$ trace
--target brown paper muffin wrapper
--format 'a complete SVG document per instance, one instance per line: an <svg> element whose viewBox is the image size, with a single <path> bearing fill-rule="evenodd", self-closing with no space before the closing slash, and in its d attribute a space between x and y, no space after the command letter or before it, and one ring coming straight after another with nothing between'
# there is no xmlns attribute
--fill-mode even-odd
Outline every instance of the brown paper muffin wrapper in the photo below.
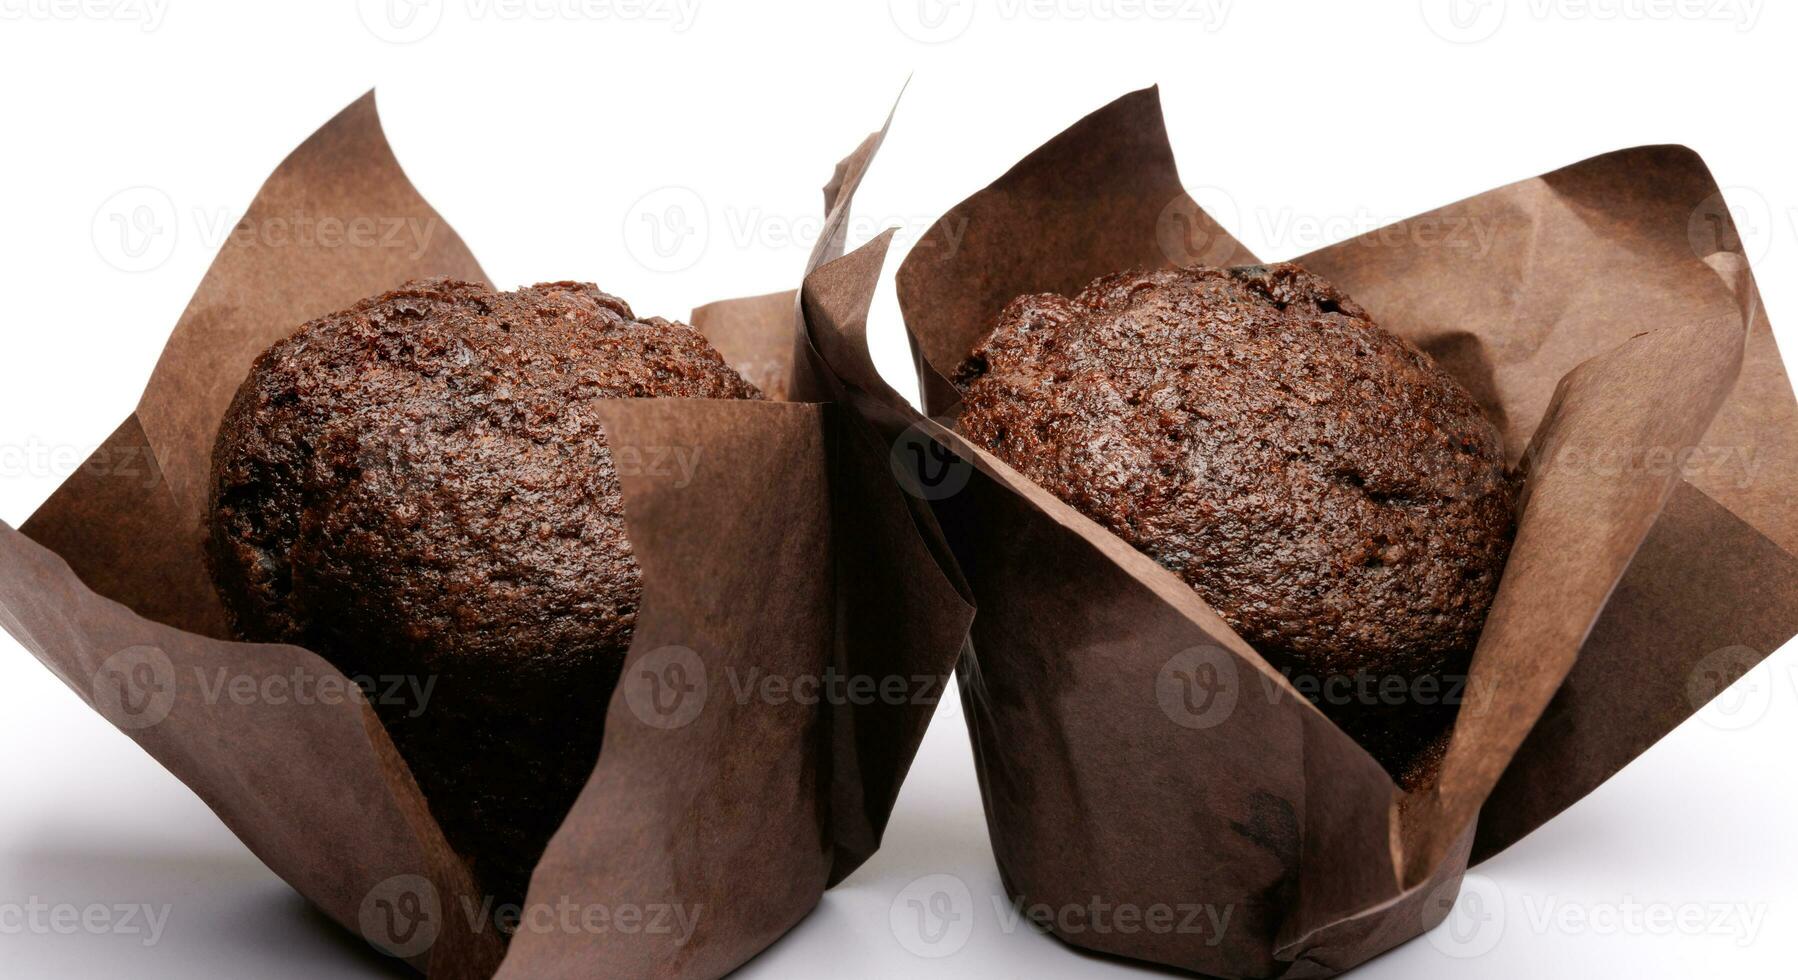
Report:
<svg viewBox="0 0 1798 980"><path fill-rule="evenodd" d="M916 469L900 479L932 506L979 608L959 674L998 865L1021 908L1206 908L1222 928L1050 929L1070 944L1223 977L1316 977L1342 972L1437 925L1453 903L1464 868L1505 848L1598 786L1798 631L1798 512L1784 494L1798 476L1798 412L1739 241L1703 162L1685 148L1624 150L1482 195L1295 260L1343 287L1383 325L1427 350L1485 405L1527 478L1514 550L1464 684L1439 696L1460 709L1436 778L1410 794L1243 641L1180 579L954 432L958 396L946 381L1012 297L1046 290L1071 294L1099 275L1132 268L1253 263L1255 259L1182 190L1154 89L1123 97L1064 132L941 219L899 268L898 287L930 418L915 413L876 376L859 331L814 338L855 406Z"/></svg>
<svg viewBox="0 0 1798 980"><path fill-rule="evenodd" d="M495 923L493 902L448 844L368 702L379 695L302 648L231 643L200 557L207 471L216 425L257 353L307 321L423 275L485 280L468 248L407 182L382 133L371 93L321 128L271 175L179 321L137 410L19 532L0 524L0 624L82 697L196 792L262 861L336 921L433 977L605 976L707 978L726 974L778 939L877 847L900 784L965 638L972 610L889 474L885 455L837 407L790 393L815 390L796 291L701 308L695 323L776 402L621 400L603 406L644 592L625 673L610 703L593 707L605 744L592 778L541 860L509 946ZM805 292L831 316L862 318L874 281L825 240L805 267ZM253 232L300 218L347 231L322 245ZM826 194L838 228L860 169L866 154L847 162Z"/></svg>

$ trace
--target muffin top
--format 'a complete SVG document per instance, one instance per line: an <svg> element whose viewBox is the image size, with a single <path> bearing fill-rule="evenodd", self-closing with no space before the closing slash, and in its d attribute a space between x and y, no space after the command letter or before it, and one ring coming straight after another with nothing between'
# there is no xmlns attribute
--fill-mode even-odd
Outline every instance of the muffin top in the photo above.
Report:
<svg viewBox="0 0 1798 980"><path fill-rule="evenodd" d="M260 356L223 420L213 460L210 556L234 629L246 639L308 643L372 641L414 647L431 660L471 655L528 659L561 649L626 644L638 573L624 531L618 481L594 401L622 397L760 398L692 328L657 318L638 321L627 304L589 284L550 283L504 294L471 282L426 279L308 323Z"/></svg>
<svg viewBox="0 0 1798 980"><path fill-rule="evenodd" d="M1365 672L1413 677L1440 671L1469 655L1496 589L1514 528L1515 489L1507 474L1499 436L1468 393L1419 350L1375 325L1364 310L1326 281L1292 264L1227 269L1191 268L1102 276L1074 297L1034 294L1012 300L954 378L964 398L958 425L966 436L1185 579L1241 636L1278 667L1319 676Z"/></svg>

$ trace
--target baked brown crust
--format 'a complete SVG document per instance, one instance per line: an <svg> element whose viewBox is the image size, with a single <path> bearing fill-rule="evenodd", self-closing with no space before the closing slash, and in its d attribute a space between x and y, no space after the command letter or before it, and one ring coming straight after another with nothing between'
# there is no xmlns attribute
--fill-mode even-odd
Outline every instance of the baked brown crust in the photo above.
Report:
<svg viewBox="0 0 1798 980"><path fill-rule="evenodd" d="M1419 350L1376 326L1364 310L1327 282L1293 264L1225 269L1200 268L1122 273L1097 279L1076 296L1028 295L1011 302L955 378L964 398L959 424L965 435L1182 577L1274 666L1318 680L1361 672L1415 679L1463 667L1495 593L1514 528L1515 496L1498 434L1466 391ZM1350 719L1351 711L1321 707L1376 744L1391 736L1391 720Z"/></svg>
<svg viewBox="0 0 1798 980"><path fill-rule="evenodd" d="M597 759L608 701L630 643L640 596L640 572L626 534L619 481L594 402L619 397L760 398L691 327L659 319L637 320L626 303L587 284L551 282L506 294L469 282L425 279L313 321L260 356L222 421L213 459L208 558L232 627L243 640L304 644L354 679L378 679L376 695L391 694L394 676L418 678L401 698L376 697L376 707L454 848L469 859L482 886L505 901L521 900L536 860L580 791Z"/></svg>

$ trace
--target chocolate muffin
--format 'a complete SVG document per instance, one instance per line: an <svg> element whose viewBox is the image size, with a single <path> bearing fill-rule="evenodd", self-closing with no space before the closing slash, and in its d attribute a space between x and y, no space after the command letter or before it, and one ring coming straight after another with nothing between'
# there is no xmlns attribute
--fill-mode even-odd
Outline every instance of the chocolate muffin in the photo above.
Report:
<svg viewBox="0 0 1798 980"><path fill-rule="evenodd" d="M313 321L260 356L222 421L212 463L208 560L231 626L245 641L293 643L315 650L353 679L375 682L376 708L452 845L471 863L480 884L503 902L522 901L532 869L597 762L608 701L632 637L641 577L627 537L618 477L594 403L620 397L760 398L696 332L683 324L635 317L628 305L588 284L552 283L504 294L468 281L424 280Z"/></svg>
<svg viewBox="0 0 1798 980"><path fill-rule="evenodd" d="M1468 393L1419 350L1375 325L1364 310L1328 283L1294 264L1223 269L1197 268L1106 275L1073 297L1029 294L1010 303L954 379L965 398L958 424L968 437L1182 577L1243 637L1394 771L1405 771L1454 706L1427 703L1444 688L1411 683L1464 668L1497 587L1514 529L1515 494L1497 432Z"/></svg>

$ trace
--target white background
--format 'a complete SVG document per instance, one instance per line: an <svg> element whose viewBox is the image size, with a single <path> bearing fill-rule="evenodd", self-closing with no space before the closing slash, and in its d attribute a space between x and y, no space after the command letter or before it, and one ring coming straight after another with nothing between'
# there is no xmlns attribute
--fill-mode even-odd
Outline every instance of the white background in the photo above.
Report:
<svg viewBox="0 0 1798 980"><path fill-rule="evenodd" d="M1474 193L1626 145L1680 141L1701 151L1728 193L1788 350L1798 314L1798 161L1789 111L1798 9L1729 0L1399 0L1393 3L1047 0L841 2L482 0L256 3L185 0L0 0L0 262L6 294L0 368L0 518L17 526L132 407L166 334L227 231L268 171L315 127L373 85L401 163L502 285L579 277L627 297L640 312L678 316L702 301L792 287L816 226L820 187L835 161L880 122L907 75L916 72L888 142L858 201L857 242L887 223L915 232L1080 116L1132 88L1160 82L1184 179L1237 236L1265 258L1287 257ZM1547 828L1476 872L1464 936L1423 938L1364 968L1365 977L1789 975L1798 900L1791 745L1798 743L1798 661L1788 647L1731 694L1735 712L1707 711ZM0 972L8 976L380 976L387 968L358 941L336 932L247 853L195 798L0 634ZM1151 975L1005 924L959 707L948 706L932 729L881 854L743 976L999 977ZM952 954L925 960L889 913L915 878L951 874L968 887L975 928ZM30 903L149 906L169 914L161 936L7 930L6 910ZM909 387L889 284L874 315L881 365ZM670 258L656 255L645 236L672 205L693 233Z"/></svg>

